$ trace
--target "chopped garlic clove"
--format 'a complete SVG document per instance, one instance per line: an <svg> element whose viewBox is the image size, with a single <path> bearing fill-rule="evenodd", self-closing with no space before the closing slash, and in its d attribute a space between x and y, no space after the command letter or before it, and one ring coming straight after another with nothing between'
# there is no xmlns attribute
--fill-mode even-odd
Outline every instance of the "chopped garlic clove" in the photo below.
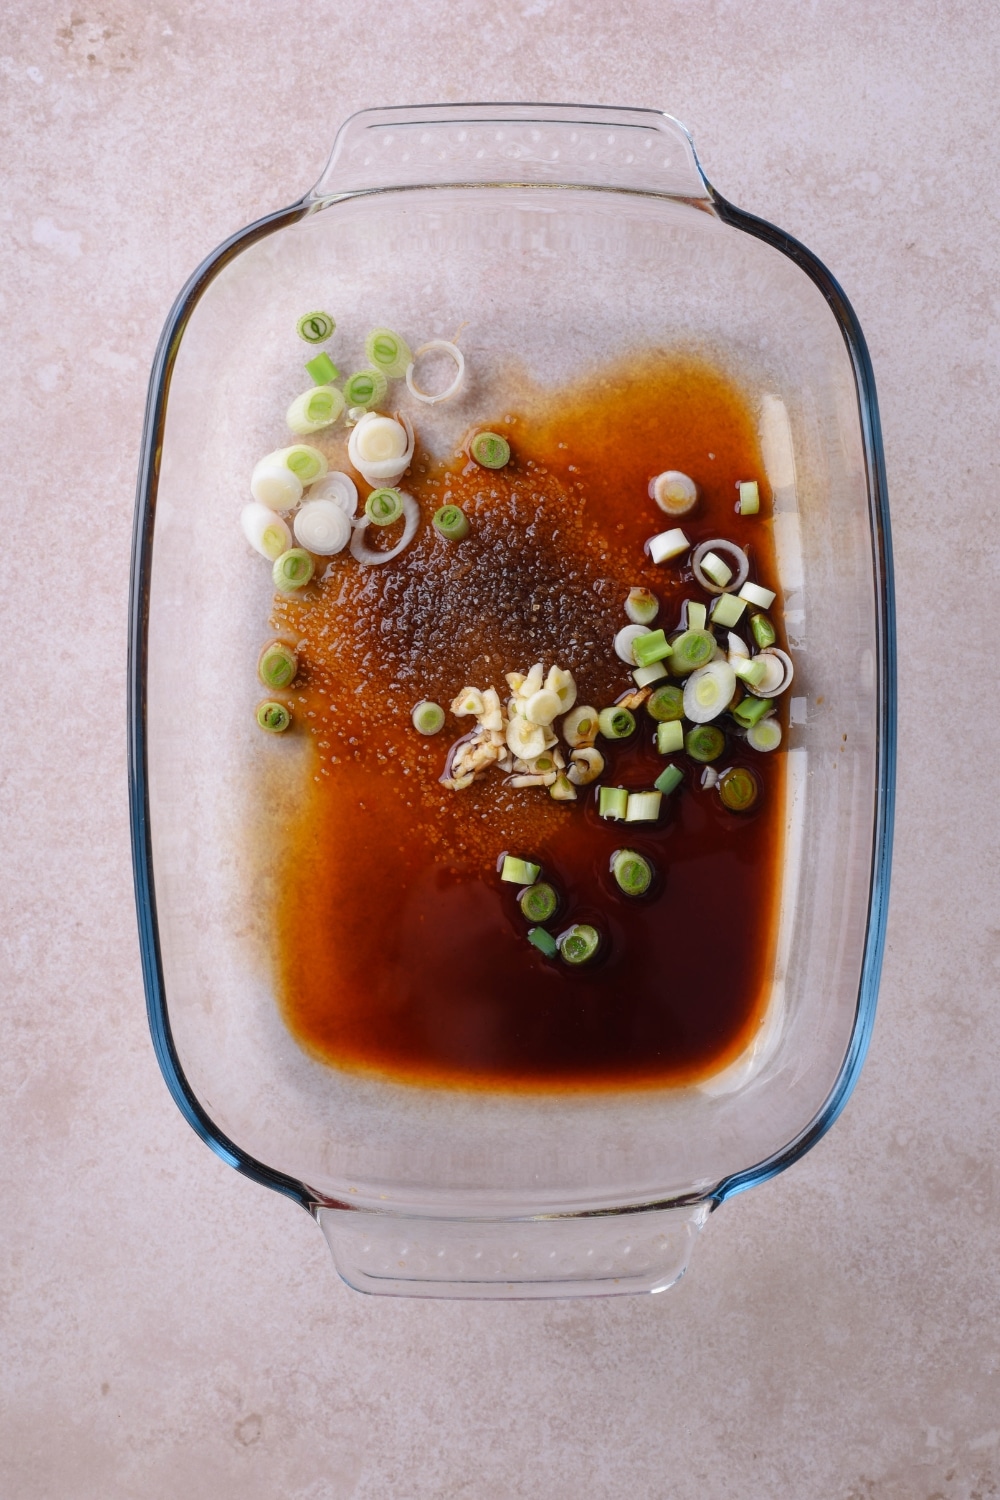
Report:
<svg viewBox="0 0 1000 1500"><path fill-rule="evenodd" d="M547 786L552 787L556 781L556 775L554 771L546 774L525 774L512 777L507 784L514 788L520 788L540 786Z"/></svg>
<svg viewBox="0 0 1000 1500"><path fill-rule="evenodd" d="M576 790L565 773L560 773L549 788L549 794L555 800L576 800L577 796Z"/></svg>
<svg viewBox="0 0 1000 1500"><path fill-rule="evenodd" d="M571 755L571 765L567 774L570 781L576 785L587 785L603 773L605 763L604 758L599 751L591 747L575 749Z"/></svg>
<svg viewBox="0 0 1000 1500"><path fill-rule="evenodd" d="M484 728L491 731L502 731L504 727L502 707L498 693L491 687L482 694L483 706L481 721Z"/></svg>
<svg viewBox="0 0 1000 1500"><path fill-rule="evenodd" d="M559 697L561 707L559 711L565 713L572 709L576 701L577 691L575 680L570 672L554 666L550 669L543 686L548 690L556 693Z"/></svg>
<svg viewBox="0 0 1000 1500"><path fill-rule="evenodd" d="M526 700L524 711L526 719L535 724L547 727L562 710L560 699L557 692L542 688Z"/></svg>
<svg viewBox="0 0 1000 1500"><path fill-rule="evenodd" d="M483 697L477 688L467 686L462 691L452 702L451 711L458 716L481 716L484 710Z"/></svg>
<svg viewBox="0 0 1000 1500"><path fill-rule="evenodd" d="M529 761L543 752L546 747L544 730L539 726L531 724L521 716L510 719L506 733L506 743L514 754Z"/></svg>
<svg viewBox="0 0 1000 1500"><path fill-rule="evenodd" d="M516 694L524 683L525 679L523 674L515 672L505 674L505 679L512 692Z"/></svg>
<svg viewBox="0 0 1000 1500"><path fill-rule="evenodd" d="M542 663L535 663L516 691L518 696L524 700L528 700L542 688L544 679L544 668Z"/></svg>

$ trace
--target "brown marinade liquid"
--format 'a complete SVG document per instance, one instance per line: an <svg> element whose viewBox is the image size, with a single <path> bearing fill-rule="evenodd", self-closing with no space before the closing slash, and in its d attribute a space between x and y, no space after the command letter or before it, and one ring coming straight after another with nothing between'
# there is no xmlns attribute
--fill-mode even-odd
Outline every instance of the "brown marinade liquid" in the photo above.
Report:
<svg viewBox="0 0 1000 1500"><path fill-rule="evenodd" d="M423 737L411 727L411 707L426 697L445 707L466 684L510 695L503 675L542 661L574 672L579 702L606 707L633 686L612 645L630 586L647 585L662 601L656 627L677 629L684 599L711 601L678 561L653 566L642 548L648 536L679 523L691 541L727 537L748 551L751 579L776 590L770 506L752 411L738 389L710 365L654 353L556 394L527 392L515 406L483 407L480 426L507 434L513 457L506 470L486 471L459 454L438 465L419 453L403 485L420 503L423 522L412 545L387 566L361 568L346 551L300 596L276 601L272 624L300 649L300 676L287 701L315 748L296 818L279 855L275 982L286 1024L305 1050L332 1065L435 1086L514 1090L602 1089L688 1083L714 1073L740 1053L756 1032L768 997L775 944L785 754L758 755L732 734L716 767L751 765L762 791L752 811L734 815L700 782L702 768L681 752L668 757L684 771L684 785L663 800L659 824L623 824L598 818L595 785L579 788L576 803L557 803L541 788L511 790L497 769L459 793L438 784L450 744L474 725L450 714L440 735ZM573 923L592 923L605 938L599 961L575 970L530 946L515 887L498 879L496 860L504 850L534 860L562 897L552 935ZM606 758L604 784L649 789L667 761L655 752L653 722L641 707L631 740L596 743ZM696 509L676 523L648 498L649 479L667 467L691 474L702 492ZM611 855L624 846L646 854L657 872L652 892L637 901L621 895L609 871ZM457 545L435 535L429 517L447 501L466 509L471 533ZM760 516L736 515L737 480L760 483ZM771 615L783 644L780 594ZM330 466L348 467L331 441Z"/></svg>

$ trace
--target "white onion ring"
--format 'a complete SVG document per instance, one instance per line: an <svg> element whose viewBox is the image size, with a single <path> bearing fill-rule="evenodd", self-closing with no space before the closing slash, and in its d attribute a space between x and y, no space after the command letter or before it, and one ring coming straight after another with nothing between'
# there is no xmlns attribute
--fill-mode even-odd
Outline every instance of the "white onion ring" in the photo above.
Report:
<svg viewBox="0 0 1000 1500"><path fill-rule="evenodd" d="M413 496L400 491L405 519L403 536L392 549L385 551L373 551L364 544L364 532L370 523L367 516L354 528L350 541L350 552L361 565L374 565L389 562L397 556L408 546L416 532L420 517L419 507Z"/></svg>
<svg viewBox="0 0 1000 1500"><path fill-rule="evenodd" d="M358 494L357 488L352 478L342 471L329 471L323 478L309 487L308 501L321 499L332 501L342 509L348 517L353 519L356 513Z"/></svg>
<svg viewBox="0 0 1000 1500"><path fill-rule="evenodd" d="M461 351L450 341L435 338L417 349L405 372L406 383L412 395L417 399L427 404L435 404L450 398L461 386L464 376L465 361ZM416 387L414 373L416 361L424 354L435 350L441 350L449 354L455 362L458 371L450 386L442 392L435 394L429 394L421 391Z"/></svg>
<svg viewBox="0 0 1000 1500"><path fill-rule="evenodd" d="M745 684L748 690L757 697L772 698L784 692L791 684L794 674L794 666L789 656L781 648L769 647L758 653L757 659L766 657L777 661L782 669L782 676L772 681L770 677L757 687Z"/></svg>
<svg viewBox="0 0 1000 1500"><path fill-rule="evenodd" d="M727 539L717 538L699 544L692 555L691 565L694 575L703 588L712 593L719 594L731 591L736 593L746 580L749 570L748 558L741 548ZM736 575L724 586L718 585L705 574L701 567L702 559L711 551L726 553L736 562Z"/></svg>
<svg viewBox="0 0 1000 1500"><path fill-rule="evenodd" d="M374 487L393 483L403 475L412 461L414 449L414 434L412 424L404 414L388 420L395 420L405 431L407 438L407 446L403 454L396 458L367 463L361 459L358 449L357 438L368 419L380 417L380 413L366 412L352 431L349 439L348 450L350 461L367 482Z"/></svg>
<svg viewBox="0 0 1000 1500"><path fill-rule="evenodd" d="M352 530L351 521L336 500L331 498L311 499L302 504L295 514L293 526L296 543L318 556L330 556L341 552L348 543Z"/></svg>

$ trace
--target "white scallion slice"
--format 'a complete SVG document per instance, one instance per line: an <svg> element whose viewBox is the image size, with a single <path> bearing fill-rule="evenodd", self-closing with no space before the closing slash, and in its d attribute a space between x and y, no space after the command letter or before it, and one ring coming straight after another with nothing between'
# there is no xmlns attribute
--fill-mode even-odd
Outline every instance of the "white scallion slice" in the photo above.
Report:
<svg viewBox="0 0 1000 1500"><path fill-rule="evenodd" d="M408 419L404 415L398 419L368 411L351 431L348 446L348 454L351 462L369 484L376 486L390 484L402 476L412 461L414 446L413 428Z"/></svg>
<svg viewBox="0 0 1000 1500"><path fill-rule="evenodd" d="M338 554L348 545L352 531L351 522L345 512L333 499L310 499L302 504L295 514L293 523L295 538L299 545L318 555L326 556Z"/></svg>
<svg viewBox="0 0 1000 1500"><path fill-rule="evenodd" d="M714 661L692 673L685 683L683 704L685 717L692 723L702 724L709 722L725 711L733 696L736 685L736 674L733 667L724 659Z"/></svg>
<svg viewBox="0 0 1000 1500"><path fill-rule="evenodd" d="M747 601L743 598L730 593L725 593L716 597L712 607L711 617L713 624L729 628L737 624L746 609Z"/></svg>
<svg viewBox="0 0 1000 1500"><path fill-rule="evenodd" d="M333 425L344 411L345 403L342 392L332 385L319 385L303 393L292 402L287 411L286 422L291 431L299 435L307 435Z"/></svg>
<svg viewBox="0 0 1000 1500"><path fill-rule="evenodd" d="M420 512L416 501L407 493L401 492L405 522L403 534L399 542L391 549L384 551L375 551L367 547L364 540L364 534L370 524L367 517L363 518L360 524L354 528L350 541L350 551L357 561L363 565L377 565L387 563L399 555L411 542L419 524Z"/></svg>
<svg viewBox="0 0 1000 1500"><path fill-rule="evenodd" d="M292 535L285 521L271 508L257 502L252 502L244 506L241 515L241 526L247 540L258 553L273 562L283 553L292 547Z"/></svg>
<svg viewBox="0 0 1000 1500"><path fill-rule="evenodd" d="M405 372L406 383L412 395L418 400L427 404L436 404L448 399L458 391L463 382L465 363L461 351L450 341L435 339L426 343L416 350ZM440 392L430 393L418 388L416 381L416 364L423 356L433 352L443 352L455 362L456 373L450 385Z"/></svg>
<svg viewBox="0 0 1000 1500"><path fill-rule="evenodd" d="M775 717L765 717L749 728L746 734L746 741L751 747L760 752L770 752L777 748L781 741L782 735L781 725Z"/></svg>
<svg viewBox="0 0 1000 1500"><path fill-rule="evenodd" d="M649 492L663 512L673 516L680 516L688 513L695 506L698 496L698 492L693 480L685 474L679 471L667 470L655 477L650 483Z"/></svg>
<svg viewBox="0 0 1000 1500"><path fill-rule="evenodd" d="M728 653L731 665L735 665L734 658L749 659L750 651L745 641L739 636L733 632L728 632Z"/></svg>
<svg viewBox="0 0 1000 1500"><path fill-rule="evenodd" d="M692 570L697 580L709 593L720 594L727 591L738 592L746 581L749 569L749 563L745 552L735 544L722 537L701 542L695 549L691 561ZM704 563L713 554L724 564L728 575L721 583L706 570Z"/></svg>
<svg viewBox="0 0 1000 1500"><path fill-rule="evenodd" d="M648 627L641 624L631 624L620 629L614 637L614 647L616 655L631 667L636 665L632 647L635 640L648 633Z"/></svg>
<svg viewBox="0 0 1000 1500"><path fill-rule="evenodd" d="M299 477L288 468L280 452L268 455L257 463L251 476L250 489L254 500L272 510L281 512L293 509L302 498L303 485Z"/></svg>
<svg viewBox="0 0 1000 1500"><path fill-rule="evenodd" d="M706 626L708 614L706 606L700 602L688 600L686 606L687 629L704 630Z"/></svg>
<svg viewBox="0 0 1000 1500"><path fill-rule="evenodd" d="M632 674L637 687L642 688L667 676L667 669L661 660L635 669Z"/></svg>
<svg viewBox="0 0 1000 1500"><path fill-rule="evenodd" d="M739 592L739 597L762 609L769 609L776 597L775 592L751 582L745 582Z"/></svg>
<svg viewBox="0 0 1000 1500"><path fill-rule="evenodd" d="M658 534L647 541L646 547L651 558L654 563L660 563L673 559L688 550L691 544L682 529L676 528Z"/></svg>
<svg viewBox="0 0 1000 1500"><path fill-rule="evenodd" d="M628 796L625 818L625 822L652 822L658 820L662 799L662 793L657 790L647 792L631 792Z"/></svg>
<svg viewBox="0 0 1000 1500"><path fill-rule="evenodd" d="M651 591L642 587L637 586L631 588L625 602L624 609L628 618L632 623L648 627L655 619L659 611L659 600Z"/></svg>
<svg viewBox="0 0 1000 1500"><path fill-rule="evenodd" d="M338 505L350 519L354 518L357 506L358 492L354 481L346 473L339 471L329 471L323 478L310 487L309 500L328 500Z"/></svg>
<svg viewBox="0 0 1000 1500"><path fill-rule="evenodd" d="M743 515L757 514L759 510L759 489L756 481L742 481L736 483L739 492L738 511Z"/></svg>
<svg viewBox="0 0 1000 1500"><path fill-rule="evenodd" d="M750 686L750 691L760 697L772 698L784 692L791 684L794 674L794 667L788 655L777 647L770 647L760 652L754 661L765 663L765 675L759 684Z"/></svg>
<svg viewBox="0 0 1000 1500"><path fill-rule="evenodd" d="M709 551L700 560L701 569L705 576L721 588L726 588L733 576L733 571L724 560L713 551Z"/></svg>

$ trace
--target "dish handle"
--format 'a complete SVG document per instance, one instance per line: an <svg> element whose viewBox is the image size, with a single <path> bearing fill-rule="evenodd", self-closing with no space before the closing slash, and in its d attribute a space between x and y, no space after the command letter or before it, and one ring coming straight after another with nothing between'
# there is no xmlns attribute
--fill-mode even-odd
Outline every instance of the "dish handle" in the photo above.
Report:
<svg viewBox="0 0 1000 1500"><path fill-rule="evenodd" d="M338 131L327 167L306 201L314 205L362 193L399 188L486 185L539 185L618 189L707 202L712 200L687 129L675 118L655 110L598 106L517 104L458 104L370 109L351 116Z"/></svg>
<svg viewBox="0 0 1000 1500"><path fill-rule="evenodd" d="M548 1298L664 1291L683 1277L695 1242L713 1204L704 1200L679 1206L632 1211L508 1220L454 1219L412 1216L320 1206L314 1210L342 1278L353 1288L370 1293L464 1299Z"/></svg>

